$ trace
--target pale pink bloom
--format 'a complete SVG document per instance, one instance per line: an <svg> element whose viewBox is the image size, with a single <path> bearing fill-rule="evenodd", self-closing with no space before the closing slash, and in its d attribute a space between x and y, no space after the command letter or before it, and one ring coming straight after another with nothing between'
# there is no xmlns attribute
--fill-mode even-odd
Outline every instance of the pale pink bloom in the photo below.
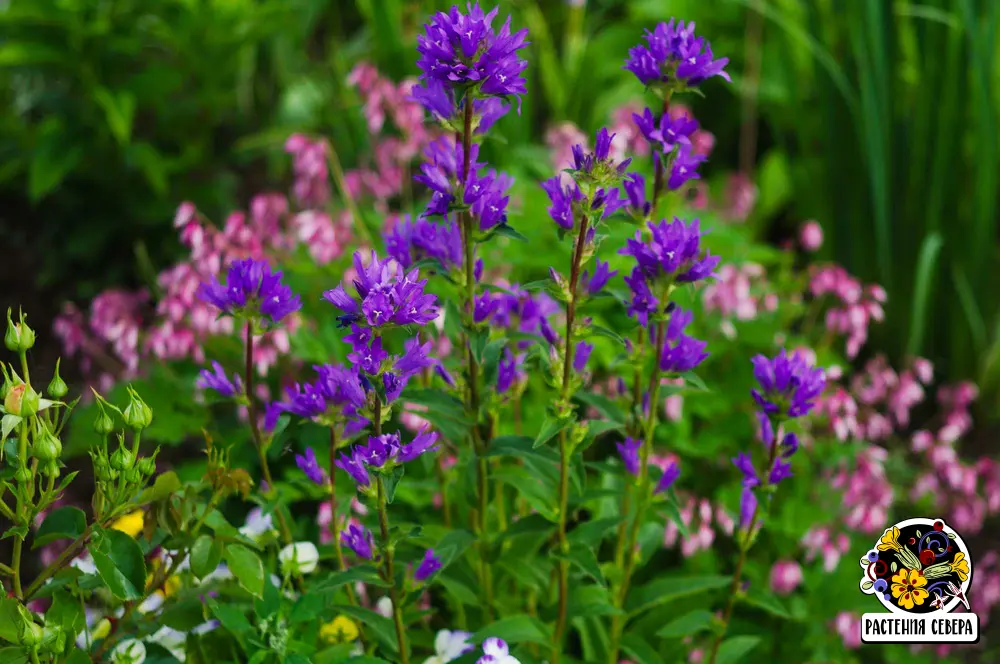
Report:
<svg viewBox="0 0 1000 664"><path fill-rule="evenodd" d="M565 122L546 130L545 141L551 152L552 166L559 174L564 183L572 183L572 178L564 169L572 168L574 163L572 151L573 146L579 144L586 149L588 144L588 137L577 126L570 122Z"/></svg>
<svg viewBox="0 0 1000 664"><path fill-rule="evenodd" d="M774 563L771 569L770 578L770 587L777 595L787 595L794 591L803 581L803 575L802 570L798 562L789 560L781 560Z"/></svg>
<svg viewBox="0 0 1000 664"><path fill-rule="evenodd" d="M727 208L726 213L730 220L742 222L748 217L757 199L758 189L751 179L743 174L737 173L730 176L726 191Z"/></svg>
<svg viewBox="0 0 1000 664"><path fill-rule="evenodd" d="M845 612L839 612L834 621L834 626L838 634L841 636L844 646L849 649L855 649L861 646L861 624L860 617L853 613Z"/></svg>
<svg viewBox="0 0 1000 664"><path fill-rule="evenodd" d="M919 453L926 451L933 445L934 439L933 435L929 431L923 430L919 430L913 434L911 441L911 448L914 452Z"/></svg>
<svg viewBox="0 0 1000 664"><path fill-rule="evenodd" d="M803 249L809 252L815 252L822 246L823 240L823 233L822 228L818 222L811 220L804 223L800 229L799 240Z"/></svg>

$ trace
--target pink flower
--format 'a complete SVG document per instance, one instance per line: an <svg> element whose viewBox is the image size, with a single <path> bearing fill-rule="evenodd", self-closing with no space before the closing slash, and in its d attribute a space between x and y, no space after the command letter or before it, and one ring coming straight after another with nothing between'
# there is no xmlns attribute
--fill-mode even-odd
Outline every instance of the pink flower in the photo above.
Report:
<svg viewBox="0 0 1000 664"><path fill-rule="evenodd" d="M783 595L787 595L793 592L803 581L803 575L801 567L796 561L785 560L781 560L774 563L771 570L770 577L770 587L776 594Z"/></svg>
<svg viewBox="0 0 1000 664"><path fill-rule="evenodd" d="M861 626L860 617L853 613L845 612L841 612L837 614L834 622L834 626L837 632L841 637L845 648L850 649L855 649L861 646Z"/></svg>
<svg viewBox="0 0 1000 664"><path fill-rule="evenodd" d="M823 240L823 235L822 228L818 222L811 220L804 223L800 229L799 240L803 249L809 252L815 252L822 246Z"/></svg>

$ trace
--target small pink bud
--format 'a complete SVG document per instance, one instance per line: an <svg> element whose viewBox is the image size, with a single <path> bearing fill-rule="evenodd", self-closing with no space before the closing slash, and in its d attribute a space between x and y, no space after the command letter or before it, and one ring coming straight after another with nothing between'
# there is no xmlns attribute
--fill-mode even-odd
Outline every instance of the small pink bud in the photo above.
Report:
<svg viewBox="0 0 1000 664"><path fill-rule="evenodd" d="M823 233L820 224L813 220L809 220L801 227L799 240L803 249L809 252L815 252L823 245Z"/></svg>

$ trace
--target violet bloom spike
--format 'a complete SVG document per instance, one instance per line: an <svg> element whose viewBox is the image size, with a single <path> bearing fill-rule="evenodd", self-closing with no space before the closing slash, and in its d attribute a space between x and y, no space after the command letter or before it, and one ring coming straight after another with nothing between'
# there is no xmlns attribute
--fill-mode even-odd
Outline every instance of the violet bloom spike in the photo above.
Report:
<svg viewBox="0 0 1000 664"><path fill-rule="evenodd" d="M202 389L211 389L217 392L221 396L227 398L233 398L242 393L243 390L241 378L238 374L234 374L232 380L225 374L225 370L220 363L216 361L212 361L213 370L202 369L196 382L196 386Z"/></svg>
<svg viewBox="0 0 1000 664"><path fill-rule="evenodd" d="M824 389L826 384L825 373L822 368L813 367L801 353L797 352L790 357L784 348L773 360L761 355L755 356L752 360L755 378L759 385L759 389L753 389L751 393L758 405L765 413L793 418L807 415L813 408L817 399Z"/></svg>
<svg viewBox="0 0 1000 664"><path fill-rule="evenodd" d="M674 483L678 478L680 474L680 470L676 462L671 462L666 469L654 488L654 495L666 492Z"/></svg>
<svg viewBox="0 0 1000 664"><path fill-rule="evenodd" d="M694 35L694 24L671 19L669 23L659 23L652 32L647 31L645 37L647 44L634 47L630 50L624 69L632 72L646 86L680 91L696 87L710 77L720 76L729 82L730 78L724 69L728 62L727 58L715 60L711 47L704 39Z"/></svg>
<svg viewBox="0 0 1000 664"><path fill-rule="evenodd" d="M235 316L260 317L267 318L273 323L277 323L290 314L302 308L299 296L293 294L290 288L281 282L282 272L272 272L267 262L249 259L232 261L228 271L225 285L216 280L200 284L196 294L200 300L219 309L222 313Z"/></svg>
<svg viewBox="0 0 1000 664"><path fill-rule="evenodd" d="M441 562L435 555L433 549L428 549L425 554L421 562L415 571L414 578L417 582L424 582L441 568Z"/></svg>
<svg viewBox="0 0 1000 664"><path fill-rule="evenodd" d="M373 560L374 556L373 537L370 531L359 525L351 524L341 533L341 542L348 547L360 558L367 560Z"/></svg>
<svg viewBox="0 0 1000 664"><path fill-rule="evenodd" d="M636 438L626 437L624 441L616 444L620 456L627 472L632 475L637 476L640 469L640 464L639 449L642 445L642 441Z"/></svg>

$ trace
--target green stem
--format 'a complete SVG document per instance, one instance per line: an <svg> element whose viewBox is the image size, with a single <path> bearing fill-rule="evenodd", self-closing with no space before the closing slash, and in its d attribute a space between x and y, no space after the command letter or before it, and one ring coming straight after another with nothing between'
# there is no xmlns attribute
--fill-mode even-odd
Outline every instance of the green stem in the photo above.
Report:
<svg viewBox="0 0 1000 664"><path fill-rule="evenodd" d="M390 584L389 591L393 609L393 618L401 664L408 664L409 660L402 614L394 572L394 552L389 540L389 531L387 505L383 478L379 474L376 478L378 510L381 535L385 559L384 564L386 581Z"/></svg>
<svg viewBox="0 0 1000 664"><path fill-rule="evenodd" d="M254 339L252 322L248 321L246 325L245 340L245 356L244 379L248 408L248 414L253 440L257 450L263 477L267 485L266 497L272 498L276 488L270 471L267 453L259 427L255 403L254 384L253 357ZM284 514L277 505L275 511L283 541L286 546L292 544L292 535Z"/></svg>
<svg viewBox="0 0 1000 664"><path fill-rule="evenodd" d="M617 609L624 607L638 557L636 550L639 532L649 501L649 461L658 413L658 397L661 377L660 360L666 329L666 322L661 320L656 323L655 339L653 347L654 363L649 382L649 411L645 421L645 436L640 451L640 460L639 475L637 479L638 489L636 514L631 526L624 551L625 565L620 588L616 598ZM625 621L622 615L615 615L612 619L611 645L608 662L612 664L617 663Z"/></svg>
<svg viewBox="0 0 1000 664"><path fill-rule="evenodd" d="M337 438L335 428L330 426L330 440L329 449L330 453L329 474L329 482L331 517L331 528L338 570L343 571L347 569L343 552L340 534L340 527L337 510L336 486L335 482ZM351 584L347 584L345 587L350 605L358 606L358 602Z"/></svg>
<svg viewBox="0 0 1000 664"><path fill-rule="evenodd" d="M572 452L565 429L560 432L559 441L560 459L558 545L562 555L558 562L558 609L552 658L553 664L558 664L566 629L568 608L569 563L565 557L570 549L566 535L568 515L569 473ZM565 342L563 368L559 407L568 409L569 394L574 351L574 331L578 284L589 225L589 217L584 215L581 221L578 235L576 239L571 265L565 334Z"/></svg>
<svg viewBox="0 0 1000 664"><path fill-rule="evenodd" d="M328 156L328 161L333 178L341 197L345 202L353 222L352 227L361 229L369 245L374 248L375 241L372 231L368 226L348 188L341 163L333 142L328 139L327 143L329 147Z"/></svg>

